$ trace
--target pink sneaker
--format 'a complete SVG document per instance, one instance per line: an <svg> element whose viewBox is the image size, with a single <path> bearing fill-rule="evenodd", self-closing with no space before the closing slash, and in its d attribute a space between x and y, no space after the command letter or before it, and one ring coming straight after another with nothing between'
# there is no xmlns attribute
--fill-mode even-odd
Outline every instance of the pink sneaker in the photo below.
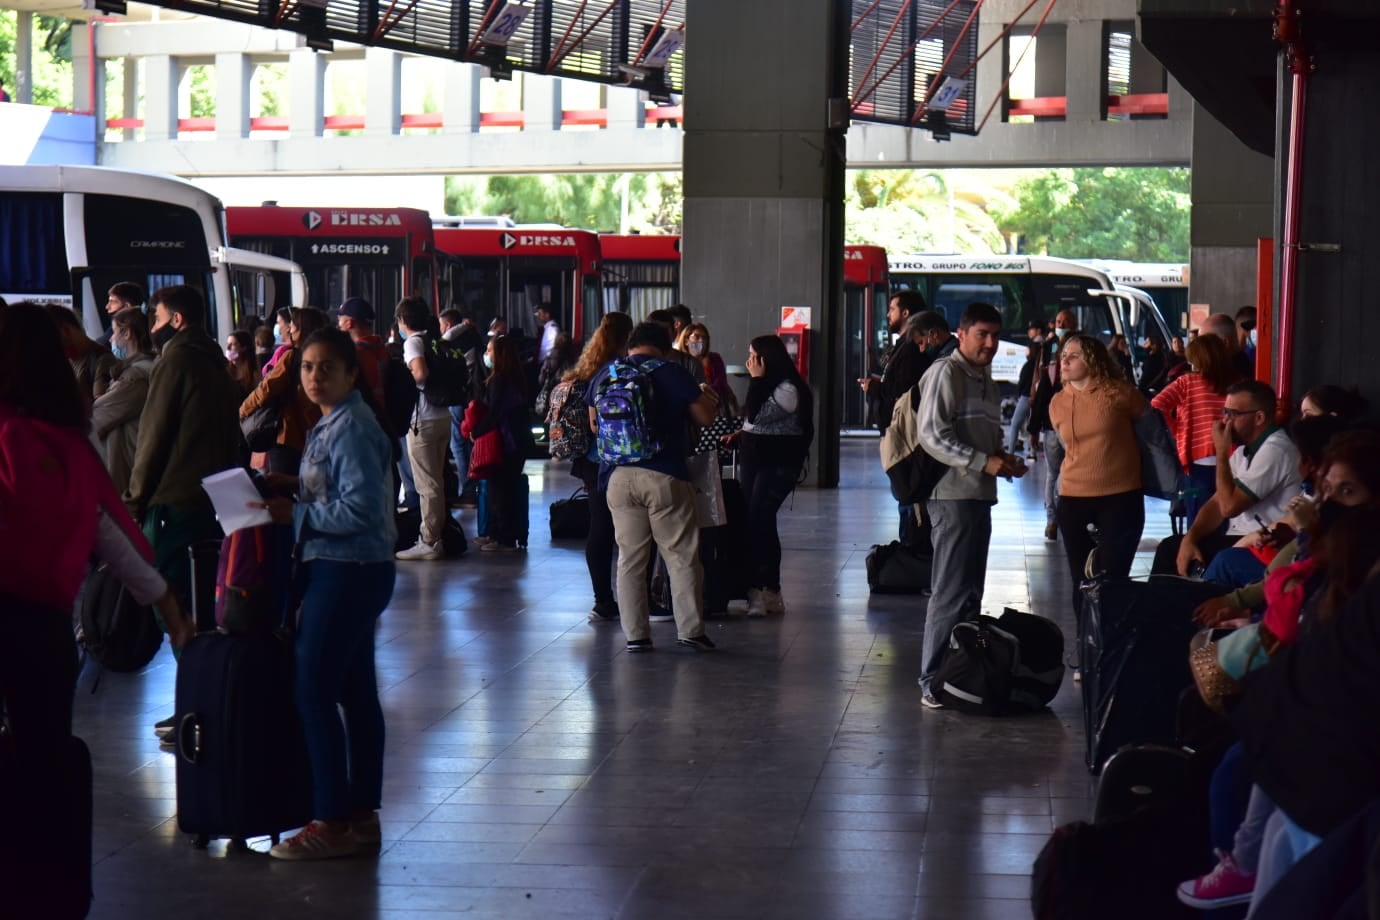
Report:
<svg viewBox="0 0 1380 920"><path fill-rule="evenodd" d="M1232 854L1218 851L1219 861L1212 871L1201 877L1181 883L1177 890L1179 900L1188 906L1203 910L1210 910L1240 904L1248 903L1251 899L1256 878L1255 874L1242 870L1235 862Z"/></svg>

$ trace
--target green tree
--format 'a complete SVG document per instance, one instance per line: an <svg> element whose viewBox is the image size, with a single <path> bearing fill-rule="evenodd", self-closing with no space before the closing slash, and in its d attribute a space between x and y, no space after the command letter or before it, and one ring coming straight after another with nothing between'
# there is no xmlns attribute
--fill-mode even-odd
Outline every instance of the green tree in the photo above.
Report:
<svg viewBox="0 0 1380 920"><path fill-rule="evenodd" d="M1135 261L1184 262L1189 258L1190 174L1187 169L1143 168L1061 168L1019 182L1014 191L1014 206L994 210L1002 231L1021 235L1021 252L1076 258L1128 259Z"/></svg>
<svg viewBox="0 0 1380 920"><path fill-rule="evenodd" d="M34 105L70 108L73 103L73 93L71 53L71 22L60 17L34 16L34 26L32 92ZM17 85L15 69L15 54L17 31L17 16L13 10L0 10L0 78L9 94L14 98Z"/></svg>
<svg viewBox="0 0 1380 920"><path fill-rule="evenodd" d="M489 215L510 217L517 223L551 223L602 231L616 231L621 227L625 195L628 215L627 229L642 232L680 232L681 182L679 174L631 174L568 174L495 176L485 179L473 177L448 177L446 188L446 211L453 215Z"/></svg>
<svg viewBox="0 0 1380 920"><path fill-rule="evenodd" d="M963 173L895 169L851 171L845 201L847 243L882 245L894 252L945 251L967 253L987 253L1004 251L1004 242L999 229L988 213L994 202L1005 202L1004 193Z"/></svg>

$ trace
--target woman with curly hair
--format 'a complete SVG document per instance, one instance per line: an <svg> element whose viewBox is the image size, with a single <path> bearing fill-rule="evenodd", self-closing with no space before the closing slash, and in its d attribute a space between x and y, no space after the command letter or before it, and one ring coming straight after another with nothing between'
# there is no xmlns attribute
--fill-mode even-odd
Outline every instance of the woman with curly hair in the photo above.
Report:
<svg viewBox="0 0 1380 920"><path fill-rule="evenodd" d="M1098 568L1114 578L1127 577L1144 527L1141 460L1132 421L1147 409L1145 400L1131 382L1126 380L1117 361L1102 342L1092 336L1077 334L1066 337L1060 352L1062 388L1050 404L1050 419L1067 453L1061 471L1057 523L1064 542L1074 586L1081 580L1089 552L1098 547ZM1081 610L1075 586L1074 604L1076 616ZM1089 534L1088 525L1096 526L1096 540Z"/></svg>

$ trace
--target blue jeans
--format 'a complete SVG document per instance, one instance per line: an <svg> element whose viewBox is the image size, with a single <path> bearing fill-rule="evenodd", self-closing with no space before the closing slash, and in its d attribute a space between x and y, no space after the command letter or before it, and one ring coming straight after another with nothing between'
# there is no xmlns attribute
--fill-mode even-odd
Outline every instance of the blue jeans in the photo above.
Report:
<svg viewBox="0 0 1380 920"><path fill-rule="evenodd" d="M926 504L932 524L932 542L934 553L931 582L932 588L925 619L920 683L925 692L932 692L932 684L943 660L953 627L960 622L976 622L980 616L991 533L991 502L976 500L930 500Z"/></svg>
<svg viewBox="0 0 1380 920"><path fill-rule="evenodd" d="M1224 853L1234 853L1236 834L1246 816L1251 786L1242 761L1244 748L1238 743L1228 748L1212 775L1209 794L1211 843L1214 849Z"/></svg>
<svg viewBox="0 0 1380 920"><path fill-rule="evenodd" d="M378 696L375 671L375 622L390 601L395 581L394 562L354 563L318 559L305 563L306 584L296 645L295 697L302 720L313 775L315 819L345 821L355 812L377 810L381 802L385 732L384 718ZM344 711L344 726L337 705Z"/></svg>
<svg viewBox="0 0 1380 920"><path fill-rule="evenodd" d="M1249 549L1235 547L1224 550L1214 556L1204 571L1203 579L1236 588L1240 588L1260 580L1265 577L1266 567Z"/></svg>
<svg viewBox="0 0 1380 920"><path fill-rule="evenodd" d="M1194 464L1190 465L1188 472L1188 487L1184 495L1185 512L1188 524L1192 524L1202 506L1215 495L1216 483L1216 465Z"/></svg>
<svg viewBox="0 0 1380 920"><path fill-rule="evenodd" d="M420 497L416 489L405 438L400 438L401 452L401 457L397 464L398 471L402 486L401 504L409 510L417 511L420 507Z"/></svg>
<svg viewBox="0 0 1380 920"><path fill-rule="evenodd" d="M1030 414L1030 397L1023 395L1018 398L1014 408L1006 439L1006 452L1015 454L1016 450L1016 444L1024 430Z"/></svg>
<svg viewBox="0 0 1380 920"><path fill-rule="evenodd" d="M794 488L799 474L799 469L776 467L756 468L744 465L742 484L747 504L747 524L752 556L749 580L750 587L780 591L780 573L782 553L777 523L777 512Z"/></svg>

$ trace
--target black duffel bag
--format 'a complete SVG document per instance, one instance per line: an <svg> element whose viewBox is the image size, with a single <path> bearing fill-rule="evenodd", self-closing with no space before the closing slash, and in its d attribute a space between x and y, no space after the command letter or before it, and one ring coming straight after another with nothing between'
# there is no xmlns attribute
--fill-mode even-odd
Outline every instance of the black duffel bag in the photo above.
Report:
<svg viewBox="0 0 1380 920"><path fill-rule="evenodd" d="M590 522L589 495L582 486L568 498L554 501L549 508L551 539L584 540L588 538Z"/></svg>
<svg viewBox="0 0 1380 920"><path fill-rule="evenodd" d="M896 541L883 545L874 545L865 560L868 582L871 593L914 594L926 593L930 588L931 570L933 559L932 553L913 549Z"/></svg>

